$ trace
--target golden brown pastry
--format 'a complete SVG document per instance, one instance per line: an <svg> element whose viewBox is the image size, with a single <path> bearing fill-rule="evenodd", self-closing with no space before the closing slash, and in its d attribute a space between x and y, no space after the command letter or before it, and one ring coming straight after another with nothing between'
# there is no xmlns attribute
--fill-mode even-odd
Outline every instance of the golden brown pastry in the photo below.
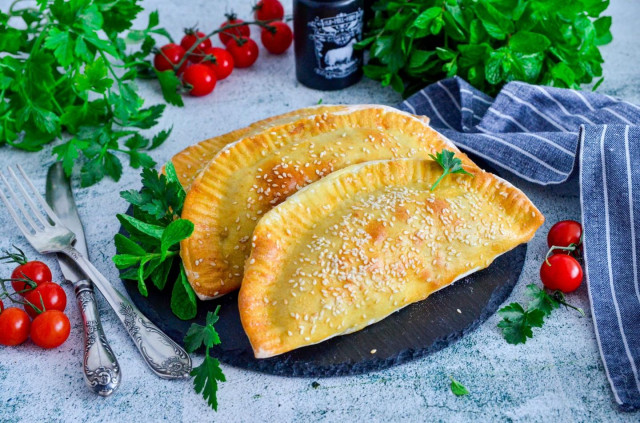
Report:
<svg viewBox="0 0 640 423"><path fill-rule="evenodd" d="M225 146L230 143L246 137L254 135L264 131L271 127L281 125L306 117L327 112L344 110L347 106L335 105L337 106L328 105L326 106L318 106L305 108L265 119L254 123L247 127L238 129L219 136L202 141L186 148L174 156L171 160L176 170L178 178L185 189L188 190L191 184L197 175L216 154Z"/></svg>
<svg viewBox="0 0 640 423"><path fill-rule="evenodd" d="M434 292L473 272L487 267L498 256L531 238L545 218L523 193L498 177L477 168L464 166L474 177L456 174L445 177L433 192L428 189L442 173L442 168L432 160L395 160L364 163L338 171L303 189L269 212L259 221L253 236L254 247L247 264L239 298L241 320L257 358L266 358L337 336L357 331L414 302L422 300Z"/></svg>
<svg viewBox="0 0 640 423"><path fill-rule="evenodd" d="M213 159L194 181L186 197L182 217L195 223L194 235L181 243L181 256L190 283L201 299L211 299L240 288L245 260L251 249L250 239L255 225L262 215L301 188L334 171L356 163L372 160L400 158L423 158L444 148L454 151L468 165L475 166L468 158L421 120L412 115L385 106L350 106L341 111L311 116L278 126L228 145Z"/></svg>

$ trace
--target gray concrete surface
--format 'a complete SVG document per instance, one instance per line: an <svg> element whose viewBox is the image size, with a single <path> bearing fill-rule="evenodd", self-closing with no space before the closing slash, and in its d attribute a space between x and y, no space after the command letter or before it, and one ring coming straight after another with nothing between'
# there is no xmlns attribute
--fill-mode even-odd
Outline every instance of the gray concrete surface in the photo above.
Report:
<svg viewBox="0 0 640 423"><path fill-rule="evenodd" d="M526 345L510 346L503 340L496 326L499 319L495 315L477 330L445 350L422 359L384 371L361 376L320 379L318 388L312 388L313 379L275 377L224 366L228 381L220 386L218 413L211 411L189 382L169 382L158 379L149 372L115 316L103 299L99 299L105 330L119 358L123 373L122 389L110 398L98 398L85 389L80 366L82 355L81 324L71 289L66 288L73 334L61 348L45 352L29 342L17 348L0 348L0 421L126 421L217 421L221 422L286 421L547 421L607 422L640 420L640 414L620 413L615 406L597 348L591 317L580 318L574 311L557 310ZM263 49L256 67L238 71L218 85L214 94L202 99L185 98L185 108L168 107L160 127L174 126L171 139L151 155L160 163L187 145L265 117L317 103L369 103L396 104L400 99L395 93L366 80L347 90L328 93L303 88L295 82L292 51L280 57L270 56ZM127 208L118 191L140 186L137 172L127 168L120 182L105 181L88 189L76 189L77 200L87 233L92 261L117 287L122 287L110 258L114 254L113 235L119 229L115 214ZM633 0L614 0L608 11L613 17L614 43L603 48L606 80L600 90L640 104L640 85L638 79L640 25L640 2ZM576 182L553 188L540 188L512 177L508 178L526 192L546 216L547 222L530 244L525 270L509 301L523 300L525 284L539 281L538 270L545 251L545 233L554 221L580 217ZM243 17L249 16L250 2L147 0L146 9L159 9L162 24L178 38L182 28L198 24L206 29L220 24L224 12L232 7ZM0 167L20 161L43 190L47 166L53 162L49 149L34 155L0 147ZM0 248L18 245L34 256L5 213L0 213ZM150 105L162 101L155 82L140 82L140 87ZM451 374L472 392L467 397L457 398L449 390L448 379ZM585 285L568 298L590 314ZM44 258L59 281L62 275L51 257ZM12 266L0 263L0 276L9 276ZM9 1L1 0L0 7L4 10Z"/></svg>

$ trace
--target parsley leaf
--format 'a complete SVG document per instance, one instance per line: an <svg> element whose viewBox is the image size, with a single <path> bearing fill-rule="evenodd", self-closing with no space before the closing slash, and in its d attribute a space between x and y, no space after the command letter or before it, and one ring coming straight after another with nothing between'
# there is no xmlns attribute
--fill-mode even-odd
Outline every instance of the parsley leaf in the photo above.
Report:
<svg viewBox="0 0 640 423"><path fill-rule="evenodd" d="M502 1L492 0L378 0L374 4L375 16L368 23L368 31L356 47L369 50L369 62L363 69L365 75L407 96L438 80L458 75L488 94L496 94L505 83L514 80L561 87L578 88L601 76L603 59L599 47L611 42L611 17L601 15L608 6L609 1L593 0L575 0L570 2L555 0Z"/></svg>
<svg viewBox="0 0 640 423"><path fill-rule="evenodd" d="M502 321L499 322L497 326L501 329L503 336L508 343L513 344L525 343L528 338L533 338L533 333L532 328L537 327L538 328L542 327L545 317L549 316L554 309L558 308L561 304L574 309L584 316L584 311L565 302L564 296L559 290L550 295L544 290L534 284L529 284L526 288L527 295L531 298L526 309L520 303L512 303L498 310L498 314L502 317Z"/></svg>
<svg viewBox="0 0 640 423"><path fill-rule="evenodd" d="M503 319L497 326L502 329L503 335L508 343L513 344L525 343L527 338L532 338L533 335L532 330L533 327L541 327L543 324L544 312L538 309L526 310L518 303L512 303L507 306L499 310L498 313Z"/></svg>
<svg viewBox="0 0 640 423"><path fill-rule="evenodd" d="M218 382L222 382L226 381L218 360L210 356L210 348L221 343L219 336L214 327L215 323L219 320L218 314L220 307L219 305L214 312L208 312L205 326L200 325L193 323L189 329L184 339L185 348L187 352L192 353L203 346L205 347L205 358L201 365L193 369L190 375L194 377L194 387L197 393L201 393L211 408L217 411L218 404L217 399Z"/></svg>
<svg viewBox="0 0 640 423"><path fill-rule="evenodd" d="M172 269L179 269L177 277L173 285L171 297L171 308L175 315L181 319L186 320L194 318L197 311L196 295L189 283L179 258L179 243L190 236L194 229L193 223L185 219L181 219L180 215L186 194L177 177L173 164L170 162L165 165L166 176L150 168L144 168L141 173L143 187L140 191L132 190L120 192L121 196L132 205L132 215L118 213L117 217L128 235L116 234L114 238L117 253L113 258L114 263L121 272L122 279L136 280L140 294L148 296L147 282L150 280L160 290L164 289L172 273Z"/></svg>
<svg viewBox="0 0 640 423"><path fill-rule="evenodd" d="M148 57L155 45L155 35L166 36L166 31L158 27L158 13L150 13L147 29L135 30L131 28L142 8L139 0L114 0L68 1L38 1L37 7L10 7L7 13L0 12L0 114L0 145L5 144L28 151L38 151L46 144L59 140L52 151L63 164L67 174L80 169L82 186L93 185L105 177L119 181L123 171L122 158L128 156L131 167L156 165L147 152L161 145L170 133L164 131L149 140L139 134L137 129L148 129L156 125L165 108L164 104L145 107L133 80L142 76L150 64L139 66ZM140 51L129 53L127 47L139 43Z"/></svg>
<svg viewBox="0 0 640 423"><path fill-rule="evenodd" d="M471 177L475 176L463 169L461 160L454 157L454 152L444 149L443 148L442 152L436 153L436 155L429 154L430 157L440 165L444 169L443 173L434 183L431 187L430 191L434 190L443 178L449 174L453 174L458 173L473 176Z"/></svg>
<svg viewBox="0 0 640 423"><path fill-rule="evenodd" d="M452 393L457 396L464 396L469 394L469 392L466 387L456 380L451 376L450 377L451 382L450 384L450 388Z"/></svg>

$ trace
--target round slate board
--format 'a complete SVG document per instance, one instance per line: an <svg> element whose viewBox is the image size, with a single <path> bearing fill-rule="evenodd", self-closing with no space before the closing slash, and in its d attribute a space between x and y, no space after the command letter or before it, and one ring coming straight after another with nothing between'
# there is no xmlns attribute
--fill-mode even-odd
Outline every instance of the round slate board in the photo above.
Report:
<svg viewBox="0 0 640 423"><path fill-rule="evenodd" d="M130 281L122 281L133 301L147 317L172 338L181 344L185 334L193 321L204 325L206 314L220 305L220 321L215 325L223 343L212 349L212 355L227 364L252 370L278 375L312 377L322 377L359 374L380 370L418 358L442 349L476 328L495 312L506 299L519 279L526 256L526 245L522 245L498 257L488 268L473 274L433 294L423 301L410 305L379 322L355 333L330 339L318 344L302 348L268 359L255 359L248 339L241 325L237 303L237 292L218 299L205 302L198 301L198 312L196 318L190 321L181 321L170 310L170 289L161 292L148 283L148 297L141 296L137 289L137 284ZM483 161L473 158L476 163L486 169ZM173 275L169 280L174 280L177 275Z"/></svg>

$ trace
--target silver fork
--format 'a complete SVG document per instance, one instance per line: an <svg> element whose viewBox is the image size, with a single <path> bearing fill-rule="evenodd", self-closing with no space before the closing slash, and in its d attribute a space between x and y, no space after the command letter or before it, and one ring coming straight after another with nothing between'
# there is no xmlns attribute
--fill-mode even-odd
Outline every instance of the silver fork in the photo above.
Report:
<svg viewBox="0 0 640 423"><path fill-rule="evenodd" d="M1 171L0 178L14 202L13 206L1 188L0 198L4 202L16 224L26 238L38 252L43 254L62 253L70 257L101 292L118 316L146 362L156 375L165 379L174 379L188 377L192 366L190 357L180 346L165 334L150 321L122 294L79 252L72 245L76 235L63 225L36 189L20 165L16 166L32 193L31 197L12 168L8 168L15 185L22 196L17 195ZM45 210L46 216L40 211L33 199ZM25 202L32 215L24 207ZM18 216L20 212L23 219Z"/></svg>

